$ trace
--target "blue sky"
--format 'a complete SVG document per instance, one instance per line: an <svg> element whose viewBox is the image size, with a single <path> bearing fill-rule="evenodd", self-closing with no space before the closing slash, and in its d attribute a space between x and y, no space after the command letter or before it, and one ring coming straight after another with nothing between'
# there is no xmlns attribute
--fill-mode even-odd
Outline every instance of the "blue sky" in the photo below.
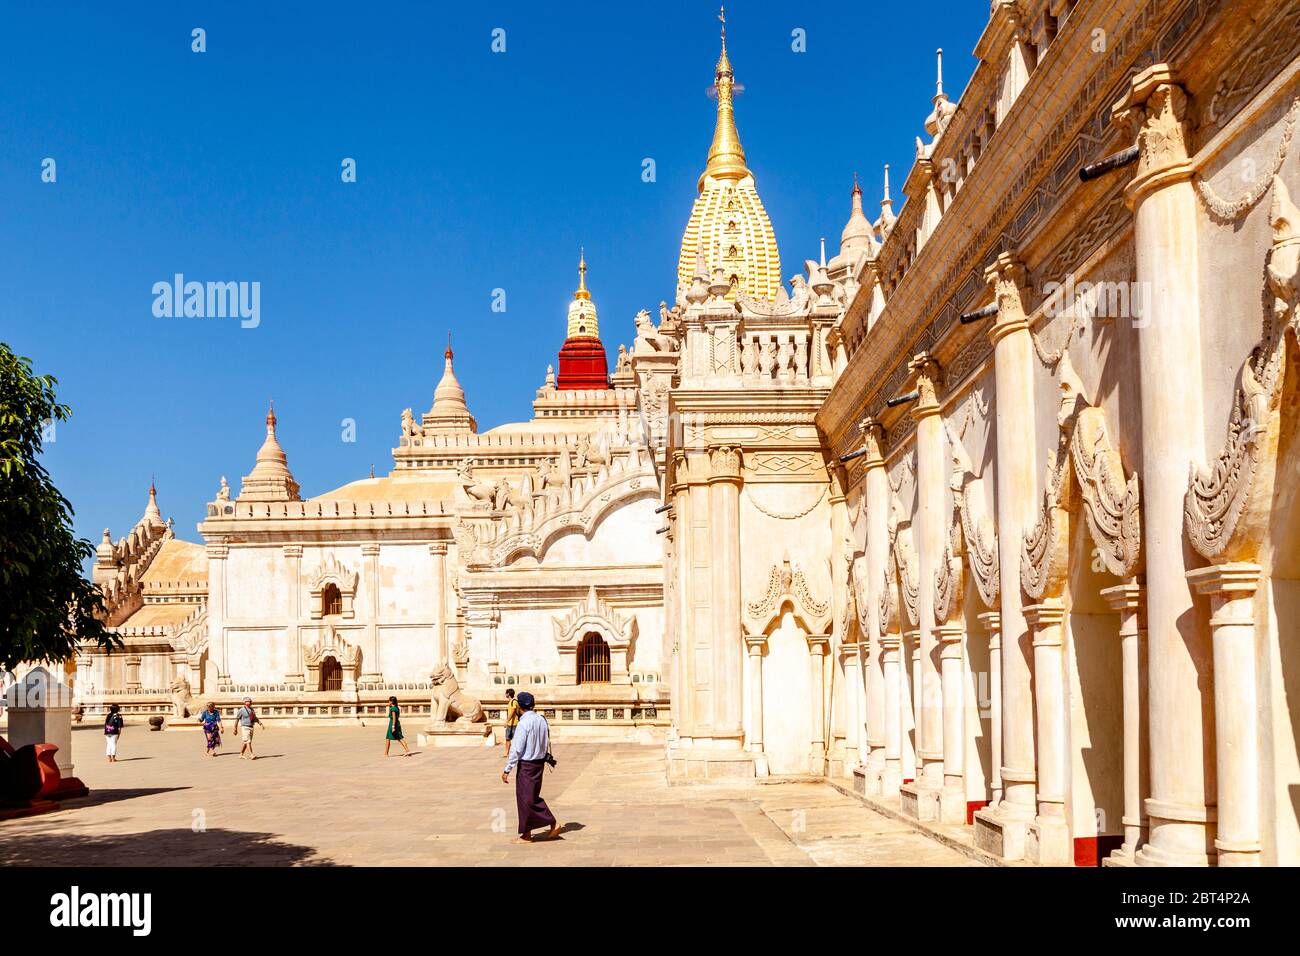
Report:
<svg viewBox="0 0 1300 956"><path fill-rule="evenodd" d="M716 3L486 3L172 2L116 4L50 1L0 4L0 338L57 379L74 415L46 448L47 465L75 508L78 533L96 541L105 525L118 537L140 516L154 474L162 509L189 540L223 473L236 492L262 438L267 399L274 396L281 439L305 497L390 469L402 408L427 409L441 371L447 331L453 331L457 371L481 429L529 417L531 400L561 344L582 245L608 353L632 339L635 311L672 300L679 243L713 131L714 105L706 96L719 46ZM776 230L787 279L826 237L833 254L848 211L852 174L860 171L870 216L879 207L881 166L892 164L896 200L934 91L934 50L945 47L945 87L955 99L969 79L988 6L968 0L932 4L923 20L909 4L819 5L749 0L728 6L728 47L741 84L736 117L751 168ZM180 272L191 280L260 282L260 325L242 329L237 319L155 318L151 286ZM357 161L357 182L340 181L344 157ZM190 50L195 27L206 30L206 53ZM491 52L493 29L505 29L506 52ZM46 157L56 160L56 182L41 182ZM806 31L806 53L791 50L794 29ZM496 288L506 290L506 313L490 308ZM646 157L655 159L656 182L640 178ZM343 419L356 421L355 442L343 441Z"/></svg>

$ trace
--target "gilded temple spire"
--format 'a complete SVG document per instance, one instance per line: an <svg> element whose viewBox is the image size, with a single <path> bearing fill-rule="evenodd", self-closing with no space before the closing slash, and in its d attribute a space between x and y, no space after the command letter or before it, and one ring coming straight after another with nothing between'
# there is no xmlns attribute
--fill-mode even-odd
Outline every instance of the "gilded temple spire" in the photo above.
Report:
<svg viewBox="0 0 1300 956"><path fill-rule="evenodd" d="M579 276L579 285L568 308L567 339L580 338L599 338L597 311L585 281L587 266L585 262L585 250L580 249Z"/></svg>
<svg viewBox="0 0 1300 956"><path fill-rule="evenodd" d="M717 96L717 116L714 135L709 151L706 167L699 180L698 187L702 192L706 181L710 178L717 180L740 180L751 175L735 122L734 109L734 75L726 47L725 8L720 8L719 19L722 23L721 38L721 50L715 71L715 89Z"/></svg>
<svg viewBox="0 0 1300 956"><path fill-rule="evenodd" d="M767 301L774 300L781 286L780 260L774 230L757 192L735 124L733 96L738 92L726 43L725 8L718 13L722 22L721 49L715 70L716 114L715 129L705 168L698 181L698 193L683 235L678 261L678 289L681 296L691 287L701 258L708 274L719 268L731 288L726 297L733 301L741 294Z"/></svg>

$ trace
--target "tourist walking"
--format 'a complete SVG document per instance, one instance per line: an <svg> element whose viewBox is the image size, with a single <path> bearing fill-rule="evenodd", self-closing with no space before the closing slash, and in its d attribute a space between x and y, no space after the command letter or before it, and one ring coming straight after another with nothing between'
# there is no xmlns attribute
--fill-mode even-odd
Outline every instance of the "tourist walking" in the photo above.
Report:
<svg viewBox="0 0 1300 956"><path fill-rule="evenodd" d="M554 765L554 759L549 752L549 726L545 718L534 710L535 700L530 692L522 692L516 697L522 713L515 730L507 763L501 777L503 783L508 783L511 770L517 765L516 791L519 837L520 842L533 842L532 829L543 826L550 826L545 839L555 838L560 830L560 825L541 796L543 772L547 763Z"/></svg>
<svg viewBox="0 0 1300 956"><path fill-rule="evenodd" d="M206 755L210 757L215 755L214 751L221 746L222 719L220 712L212 702L208 702L200 716L206 741Z"/></svg>
<svg viewBox="0 0 1300 956"><path fill-rule="evenodd" d="M240 757L252 760L256 759L253 749L253 742L254 728L261 723L254 710L251 698L245 697L242 705L235 715L241 739L241 748Z"/></svg>
<svg viewBox="0 0 1300 956"><path fill-rule="evenodd" d="M505 723L505 750L507 757L510 752L511 745L521 713L519 705L513 688L508 688L505 692L507 700L507 709Z"/></svg>
<svg viewBox="0 0 1300 956"><path fill-rule="evenodd" d="M385 757L389 756L390 744L395 740L402 746L405 756L409 756L411 752L404 740L400 722L400 709L395 696L390 696L389 700L387 729L386 734L384 752Z"/></svg>
<svg viewBox="0 0 1300 956"><path fill-rule="evenodd" d="M106 743L106 752L107 762L111 763L116 762L116 756L119 739L122 733L124 723L120 711L120 705L115 703L110 706L109 713L106 718L104 726L104 732Z"/></svg>

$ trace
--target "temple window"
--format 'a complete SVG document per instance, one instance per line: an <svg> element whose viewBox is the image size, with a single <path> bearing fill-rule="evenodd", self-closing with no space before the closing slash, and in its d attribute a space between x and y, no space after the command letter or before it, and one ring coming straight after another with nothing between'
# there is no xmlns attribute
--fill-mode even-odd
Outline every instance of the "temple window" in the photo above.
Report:
<svg viewBox="0 0 1300 956"><path fill-rule="evenodd" d="M320 691L336 691L342 689L343 679L343 670L341 665L335 657L329 655L322 660L320 668Z"/></svg>
<svg viewBox="0 0 1300 956"><path fill-rule="evenodd" d="M611 683L611 662L609 645L596 633L592 632L585 635L579 645L577 655L577 684L600 683Z"/></svg>
<svg viewBox="0 0 1300 956"><path fill-rule="evenodd" d="M323 615L337 615L342 614L343 608L342 594L336 584L326 584L321 593L322 611Z"/></svg>

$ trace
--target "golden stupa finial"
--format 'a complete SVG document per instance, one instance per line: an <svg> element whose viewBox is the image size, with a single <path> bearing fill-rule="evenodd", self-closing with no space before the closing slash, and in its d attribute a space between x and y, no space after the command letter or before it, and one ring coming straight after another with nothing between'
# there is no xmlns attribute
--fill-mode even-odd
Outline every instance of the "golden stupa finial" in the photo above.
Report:
<svg viewBox="0 0 1300 956"><path fill-rule="evenodd" d="M706 179L740 180L751 175L735 123L733 98L734 76L726 48L725 17L725 7L721 7L718 17L721 23L721 51L715 72L715 88L717 96L717 117L714 136L709 150L706 168L699 180L698 188L702 191Z"/></svg>
<svg viewBox="0 0 1300 956"><path fill-rule="evenodd" d="M580 246L579 281L579 285L574 295L574 299L587 300L591 298L590 294L585 285L585 276L587 269L585 261L585 250Z"/></svg>

